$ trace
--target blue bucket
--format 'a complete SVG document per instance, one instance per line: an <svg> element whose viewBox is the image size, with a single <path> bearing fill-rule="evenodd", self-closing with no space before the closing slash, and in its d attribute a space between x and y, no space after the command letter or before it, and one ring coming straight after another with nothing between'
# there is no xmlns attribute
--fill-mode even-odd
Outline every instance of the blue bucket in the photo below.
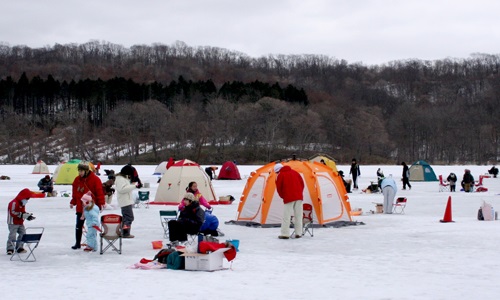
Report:
<svg viewBox="0 0 500 300"><path fill-rule="evenodd" d="M230 242L235 248L238 253L239 251L239 240L237 239L233 239L231 240L226 240L226 242Z"/></svg>

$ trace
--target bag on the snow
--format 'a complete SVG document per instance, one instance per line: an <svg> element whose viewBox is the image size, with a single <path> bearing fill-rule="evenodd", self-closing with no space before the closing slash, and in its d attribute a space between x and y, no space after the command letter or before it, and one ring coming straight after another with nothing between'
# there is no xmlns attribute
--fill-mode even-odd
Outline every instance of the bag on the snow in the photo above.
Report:
<svg viewBox="0 0 500 300"><path fill-rule="evenodd" d="M174 249L161 249L155 256L153 259L154 260L156 260L160 263L167 264L167 257L172 253L177 251Z"/></svg>
<svg viewBox="0 0 500 300"><path fill-rule="evenodd" d="M185 257L181 256L182 253L178 251L175 251L168 255L167 260L167 269L180 270L186 269L185 268Z"/></svg>

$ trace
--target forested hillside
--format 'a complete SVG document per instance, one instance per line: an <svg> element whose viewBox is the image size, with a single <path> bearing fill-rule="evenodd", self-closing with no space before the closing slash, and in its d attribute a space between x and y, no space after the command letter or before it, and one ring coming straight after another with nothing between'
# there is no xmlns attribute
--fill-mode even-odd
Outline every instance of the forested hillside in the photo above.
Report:
<svg viewBox="0 0 500 300"><path fill-rule="evenodd" d="M468 58L433 61L414 60L393 62L383 65L369 66L320 55L272 55L256 58L234 51L212 47L191 47L181 42L170 45L138 45L128 48L106 42L93 41L83 44L56 45L33 49L25 46L0 45L0 163L32 163L39 158L53 164L62 158L75 156L94 161L156 163L169 157L190 158L204 164L221 162L235 159L242 163L258 163L292 156L307 157L318 152L325 152L345 164L354 156L362 163L393 163L423 159L435 164L464 163L493 164L499 158L500 55L475 54Z"/></svg>

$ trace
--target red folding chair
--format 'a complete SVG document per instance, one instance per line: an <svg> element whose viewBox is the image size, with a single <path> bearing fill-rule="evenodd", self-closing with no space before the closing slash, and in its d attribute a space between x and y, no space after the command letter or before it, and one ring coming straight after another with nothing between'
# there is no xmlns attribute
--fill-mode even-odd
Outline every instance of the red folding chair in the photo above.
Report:
<svg viewBox="0 0 500 300"><path fill-rule="evenodd" d="M398 198L397 198L395 203L393 205L393 213L404 214L404 210L406 206L407 202L407 198L405 197L400 197Z"/></svg>

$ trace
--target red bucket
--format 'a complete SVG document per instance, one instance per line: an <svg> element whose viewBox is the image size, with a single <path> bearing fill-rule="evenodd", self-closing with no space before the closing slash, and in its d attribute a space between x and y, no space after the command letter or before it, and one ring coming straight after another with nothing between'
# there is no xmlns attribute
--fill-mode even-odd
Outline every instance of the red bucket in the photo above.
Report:
<svg viewBox="0 0 500 300"><path fill-rule="evenodd" d="M152 245L153 249L162 249L163 247L163 242L160 240L156 241L152 241Z"/></svg>

